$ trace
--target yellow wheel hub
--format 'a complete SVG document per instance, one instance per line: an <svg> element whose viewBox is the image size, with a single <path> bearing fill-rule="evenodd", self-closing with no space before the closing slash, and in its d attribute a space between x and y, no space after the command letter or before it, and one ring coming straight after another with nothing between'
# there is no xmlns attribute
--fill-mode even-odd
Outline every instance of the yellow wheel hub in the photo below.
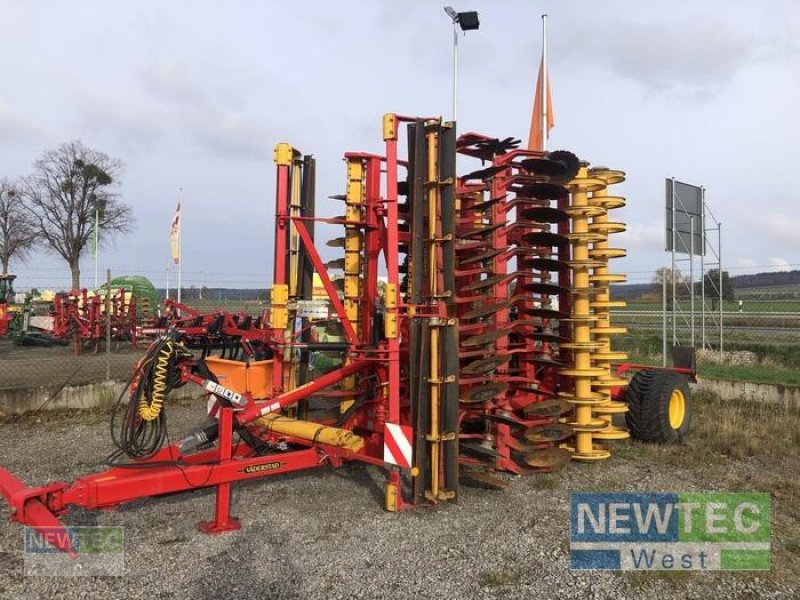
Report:
<svg viewBox="0 0 800 600"><path fill-rule="evenodd" d="M683 423L685 418L686 408L685 397L681 390L676 389L672 391L669 403L669 418L670 426L674 429L679 429Z"/></svg>

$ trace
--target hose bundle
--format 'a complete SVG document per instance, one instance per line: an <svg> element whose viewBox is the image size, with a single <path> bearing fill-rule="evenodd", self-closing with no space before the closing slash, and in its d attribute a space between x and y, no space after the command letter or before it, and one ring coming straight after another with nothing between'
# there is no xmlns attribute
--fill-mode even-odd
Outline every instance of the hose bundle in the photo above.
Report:
<svg viewBox="0 0 800 600"><path fill-rule="evenodd" d="M171 335L157 339L149 348L144 356L140 361L128 386L119 397L113 411L111 421L111 433L114 443L120 452L133 459L146 459L155 454L162 446L167 434L166 415L163 406L164 399L172 389L180 385L180 371L176 365L181 348ZM127 389L130 389L129 401L124 405L123 400Z"/></svg>

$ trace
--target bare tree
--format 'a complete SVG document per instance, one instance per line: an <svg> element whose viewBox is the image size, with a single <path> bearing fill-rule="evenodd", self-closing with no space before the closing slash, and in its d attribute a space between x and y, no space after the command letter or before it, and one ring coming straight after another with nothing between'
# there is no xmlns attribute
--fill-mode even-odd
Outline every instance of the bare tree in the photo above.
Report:
<svg viewBox="0 0 800 600"><path fill-rule="evenodd" d="M104 241L115 233L131 231L134 221L132 210L120 201L114 189L118 184L123 168L122 162L104 153L85 146L79 141L72 141L62 145L57 149L44 152L40 159L35 162L33 174L26 179L24 190L28 207L34 217L38 233L50 250L64 258L70 266L72 277L72 286L77 290L80 286L80 257L92 238L95 219L95 209L99 211L99 226L100 238Z"/></svg>
<svg viewBox="0 0 800 600"><path fill-rule="evenodd" d="M0 182L0 260L3 275L8 274L9 264L12 258L23 262L27 257L36 240L34 225L30 213L24 208L22 196L15 185L7 179L3 178Z"/></svg>
<svg viewBox="0 0 800 600"><path fill-rule="evenodd" d="M667 291L667 308L671 310L672 306L672 291L674 284L676 298L686 298L690 296L690 289L688 277L684 276L677 267L674 271L671 268L663 267L656 270L653 280L653 289L659 299L662 299L662 294L665 282Z"/></svg>

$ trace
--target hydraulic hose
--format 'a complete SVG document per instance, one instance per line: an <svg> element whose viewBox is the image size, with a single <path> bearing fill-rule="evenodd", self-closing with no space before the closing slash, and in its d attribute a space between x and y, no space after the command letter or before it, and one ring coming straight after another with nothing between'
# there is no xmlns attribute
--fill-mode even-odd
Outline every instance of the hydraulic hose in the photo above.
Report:
<svg viewBox="0 0 800 600"><path fill-rule="evenodd" d="M152 373L151 391L149 401L146 395L142 394L138 404L138 413L141 418L146 421L152 421L158 418L161 412L165 396L168 390L168 383L170 362L174 352L174 341L168 340L161 347L157 353L155 366Z"/></svg>
<svg viewBox="0 0 800 600"><path fill-rule="evenodd" d="M171 390L181 384L179 371L177 367L178 355L185 350L177 344L173 336L169 336L154 341L138 365L128 387L130 391L129 401L125 404L124 399L127 389L117 399L110 423L112 438L119 452L133 459L145 459L150 457L162 447L167 435L164 401Z"/></svg>

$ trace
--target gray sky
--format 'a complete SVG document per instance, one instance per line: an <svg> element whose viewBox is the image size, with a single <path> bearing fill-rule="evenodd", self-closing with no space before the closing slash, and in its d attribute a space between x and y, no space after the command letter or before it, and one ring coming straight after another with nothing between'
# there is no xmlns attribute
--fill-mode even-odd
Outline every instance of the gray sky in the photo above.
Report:
<svg viewBox="0 0 800 600"><path fill-rule="evenodd" d="M381 114L450 115L451 31L440 1L255 2L145 1L132 2L0 0L0 73L0 177L25 175L41 151L74 138L122 159L127 165L121 191L137 216L137 229L101 251L100 267L119 273L144 273L163 287L169 255L167 232L179 186L184 188L184 283L260 288L271 274L274 184L273 145L283 140L318 158L318 208L329 216L341 213L342 204L326 197L344 190L344 151L381 151ZM630 255L617 263L633 282L650 281L650 272L668 261L663 249L664 177L705 185L712 210L724 224L724 259L732 274L800 265L800 233L794 161L800 153L800 4L793 0L733 1L473 1L452 4L459 10L479 10L482 28L460 41L459 130L526 138L541 44L541 13L549 13L549 61L556 121L549 147L571 150L593 163L626 170L629 179L619 188L629 203L619 214L630 230L618 237ZM52 256L37 255L26 265L14 265L21 286L67 285L68 266ZM86 258L82 282L93 282L92 258Z"/></svg>

